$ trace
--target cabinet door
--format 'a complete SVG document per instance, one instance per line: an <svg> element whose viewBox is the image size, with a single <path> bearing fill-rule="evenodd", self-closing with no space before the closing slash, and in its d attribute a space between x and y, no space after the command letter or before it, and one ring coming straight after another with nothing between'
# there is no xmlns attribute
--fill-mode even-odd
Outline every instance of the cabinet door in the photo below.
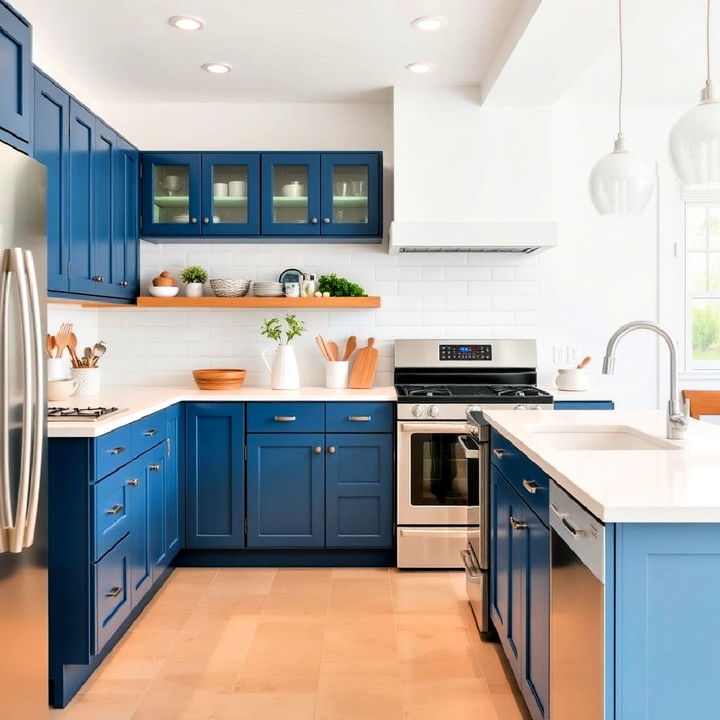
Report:
<svg viewBox="0 0 720 720"><path fill-rule="evenodd" d="M180 485L180 464L179 459L182 452L181 438L182 416L182 405L178 404L168 409L166 415L167 434L166 443L165 492L165 548L170 562L178 552L181 546L180 505L179 489Z"/></svg>
<svg viewBox="0 0 720 720"><path fill-rule="evenodd" d="M324 435L319 433L311 434L252 434L248 436L248 476L247 487L248 547L323 547L325 539Z"/></svg>
<svg viewBox="0 0 720 720"><path fill-rule="evenodd" d="M319 153L264 153L262 157L262 235L318 235L320 231L320 172L321 162Z"/></svg>
<svg viewBox="0 0 720 720"><path fill-rule="evenodd" d="M131 547L130 558L130 570L132 603L133 607L137 606L150 588L152 583L152 566L149 541L150 531L148 505L148 485L144 460L139 458L128 466L127 481L130 487L131 509L132 520L130 538Z"/></svg>
<svg viewBox="0 0 720 720"><path fill-rule="evenodd" d="M47 167L47 241L48 291L69 291L69 276L68 271L69 253L67 223L68 219L68 158L70 99L68 94L52 82L42 73L35 71L34 100L34 157Z"/></svg>
<svg viewBox="0 0 720 720"><path fill-rule="evenodd" d="M197 153L142 153L142 202L141 233L152 235L199 235L201 231L200 215L201 209L201 155Z"/></svg>
<svg viewBox="0 0 720 720"><path fill-rule="evenodd" d="M523 679L521 684L523 695L534 718L547 718L549 702L549 662L550 588L550 531L527 506L524 510L523 520L525 524L525 579L524 586L526 627L524 641Z"/></svg>
<svg viewBox="0 0 720 720"><path fill-rule="evenodd" d="M95 294L105 296L115 295L112 279L112 245L111 240L114 185L113 160L117 138L116 133L96 118L95 125L94 144L92 156L92 172L93 220L91 242L91 278L96 282Z"/></svg>
<svg viewBox="0 0 720 720"><path fill-rule="evenodd" d="M31 28L5 4L0 4L0 129L26 142L30 140L32 84L31 43Z"/></svg>
<svg viewBox="0 0 720 720"><path fill-rule="evenodd" d="M93 211L93 155L95 144L94 140L96 119L88 110L71 98L70 102L69 167L69 243L71 267L70 272L70 292L93 295L96 291L96 284L93 278L92 265Z"/></svg>
<svg viewBox="0 0 720 720"><path fill-rule="evenodd" d="M139 245L138 216L138 181L139 177L138 158L138 151L121 137L117 137L113 157L112 232L112 292L114 296L130 299L139 295L138 280L138 249Z"/></svg>
<svg viewBox="0 0 720 720"><path fill-rule="evenodd" d="M376 548L392 546L393 502L393 436L389 434L368 434L358 435L329 434L326 438L326 547Z"/></svg>
<svg viewBox="0 0 720 720"><path fill-rule="evenodd" d="M507 492L506 481L495 467L491 465L490 524L491 539L490 588L490 613L494 624L501 637L506 637L509 618L510 564L510 507Z"/></svg>
<svg viewBox="0 0 720 720"><path fill-rule="evenodd" d="M242 548L244 544L244 405L240 403L191 403L186 405L186 546L190 548Z"/></svg>
<svg viewBox="0 0 720 720"><path fill-rule="evenodd" d="M152 579L154 583L168 563L166 539L166 489L165 485L166 465L166 446L164 443L146 454L145 474L148 491L148 519L149 528L148 541L150 557L152 568Z"/></svg>
<svg viewBox="0 0 720 720"><path fill-rule="evenodd" d="M381 202L380 157L379 153L327 153L322 155L322 218L321 233L333 235L381 236Z"/></svg>
<svg viewBox="0 0 720 720"><path fill-rule="evenodd" d="M258 235L260 230L260 155L256 153L204 153L202 157L202 227L201 231L203 235Z"/></svg>

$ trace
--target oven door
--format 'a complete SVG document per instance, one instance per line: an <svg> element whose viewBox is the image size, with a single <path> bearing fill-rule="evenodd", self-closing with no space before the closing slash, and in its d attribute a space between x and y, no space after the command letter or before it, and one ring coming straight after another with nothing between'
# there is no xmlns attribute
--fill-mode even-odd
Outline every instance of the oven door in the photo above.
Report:
<svg viewBox="0 0 720 720"><path fill-rule="evenodd" d="M398 525L451 526L468 526L468 506L478 504L478 488L476 480L478 473L478 458L466 450L467 437L464 422L406 422L398 422Z"/></svg>

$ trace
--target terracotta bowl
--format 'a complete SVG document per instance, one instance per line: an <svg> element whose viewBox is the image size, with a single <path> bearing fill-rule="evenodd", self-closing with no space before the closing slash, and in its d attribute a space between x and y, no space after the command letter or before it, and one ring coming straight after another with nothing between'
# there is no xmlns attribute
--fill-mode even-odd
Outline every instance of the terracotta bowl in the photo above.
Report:
<svg viewBox="0 0 720 720"><path fill-rule="evenodd" d="M193 371L193 375L195 382L199 389L206 390L231 390L240 388L244 383L246 375L246 370L242 369L199 369Z"/></svg>

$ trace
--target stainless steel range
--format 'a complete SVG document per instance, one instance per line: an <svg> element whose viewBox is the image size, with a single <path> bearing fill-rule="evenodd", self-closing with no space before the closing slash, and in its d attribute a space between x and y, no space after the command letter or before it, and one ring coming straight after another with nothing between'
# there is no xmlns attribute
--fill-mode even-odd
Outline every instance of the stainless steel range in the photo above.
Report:
<svg viewBox="0 0 720 720"><path fill-rule="evenodd" d="M123 410L116 407L93 407L77 408L50 406L48 409L48 422L67 421L77 421L94 422L98 420L123 411Z"/></svg>
<svg viewBox="0 0 720 720"><path fill-rule="evenodd" d="M552 408L553 396L537 387L537 353L535 340L398 340L395 344L395 382L398 400L397 563L400 568L466 568L468 587L480 626L486 611L485 575L488 565L488 506L489 470L488 427L482 423L483 407L525 410Z"/></svg>

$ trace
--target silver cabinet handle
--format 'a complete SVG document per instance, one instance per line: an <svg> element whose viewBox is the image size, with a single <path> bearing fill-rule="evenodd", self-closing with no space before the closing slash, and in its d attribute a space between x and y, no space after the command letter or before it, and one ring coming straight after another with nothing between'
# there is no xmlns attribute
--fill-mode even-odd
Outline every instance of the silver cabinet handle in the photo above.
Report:
<svg viewBox="0 0 720 720"><path fill-rule="evenodd" d="M125 452L126 448L122 446L117 446L109 451L111 455L119 455Z"/></svg>
<svg viewBox="0 0 720 720"><path fill-rule="evenodd" d="M313 448L313 452L316 454L321 454L322 452L322 447L320 446L316 446Z"/></svg>
<svg viewBox="0 0 720 720"><path fill-rule="evenodd" d="M326 217L325 216L322 220L323 224L329 224L330 222L330 218Z"/></svg>
<svg viewBox="0 0 720 720"><path fill-rule="evenodd" d="M121 593L122 592L122 588L118 586L116 586L112 588L107 592L106 591L105 597L110 598L114 598L118 597Z"/></svg>
<svg viewBox="0 0 720 720"><path fill-rule="evenodd" d="M170 459L171 455L171 440L168 436L166 439L166 458Z"/></svg>
<svg viewBox="0 0 720 720"><path fill-rule="evenodd" d="M520 521L514 517L510 515L510 523L514 531L515 530L525 530L528 526L526 522Z"/></svg>
<svg viewBox="0 0 720 720"><path fill-rule="evenodd" d="M204 225L205 224L209 224L210 221L208 217L203 217L202 221Z"/></svg>
<svg viewBox="0 0 720 720"><path fill-rule="evenodd" d="M317 217L313 217L310 219L310 223L313 224L318 224L318 219Z"/></svg>
<svg viewBox="0 0 720 720"><path fill-rule="evenodd" d="M525 490L531 494L536 494L540 487L537 482L533 480L523 479L522 484Z"/></svg>
<svg viewBox="0 0 720 720"><path fill-rule="evenodd" d="M98 282L103 282L103 277L99 275L96 275L91 277L91 280Z"/></svg>
<svg viewBox="0 0 720 720"><path fill-rule="evenodd" d="M149 429L145 431L144 431L143 435L146 437L154 437L158 433L157 429Z"/></svg>
<svg viewBox="0 0 720 720"><path fill-rule="evenodd" d="M127 281L119 281L119 285L123 287L127 287L129 284L129 282Z"/></svg>
<svg viewBox="0 0 720 720"><path fill-rule="evenodd" d="M329 446L327 450L329 454L335 454L336 450L336 447L334 446Z"/></svg>
<svg viewBox="0 0 720 720"><path fill-rule="evenodd" d="M197 222L197 218L193 217L190 219L190 223L192 224L196 224Z"/></svg>
<svg viewBox="0 0 720 720"><path fill-rule="evenodd" d="M292 422L296 421L296 416L274 416L274 421L279 422Z"/></svg>
<svg viewBox="0 0 720 720"><path fill-rule="evenodd" d="M497 458L502 459L506 453L505 452L504 450L493 448L493 450L492 450L494 454Z"/></svg>
<svg viewBox="0 0 720 720"><path fill-rule="evenodd" d="M117 515L123 510L124 506L121 504L114 504L111 508L106 511L106 514L111 515Z"/></svg>
<svg viewBox="0 0 720 720"><path fill-rule="evenodd" d="M132 478L134 479L130 479L127 483L129 486L136 487L139 485L139 479L137 478Z"/></svg>
<svg viewBox="0 0 720 720"><path fill-rule="evenodd" d="M148 466L148 469L151 471L159 471L161 466L160 465L160 464L155 463L157 464L152 464Z"/></svg>
<svg viewBox="0 0 720 720"><path fill-rule="evenodd" d="M369 422L373 419L372 418L371 416L349 416L347 421L354 422Z"/></svg>

